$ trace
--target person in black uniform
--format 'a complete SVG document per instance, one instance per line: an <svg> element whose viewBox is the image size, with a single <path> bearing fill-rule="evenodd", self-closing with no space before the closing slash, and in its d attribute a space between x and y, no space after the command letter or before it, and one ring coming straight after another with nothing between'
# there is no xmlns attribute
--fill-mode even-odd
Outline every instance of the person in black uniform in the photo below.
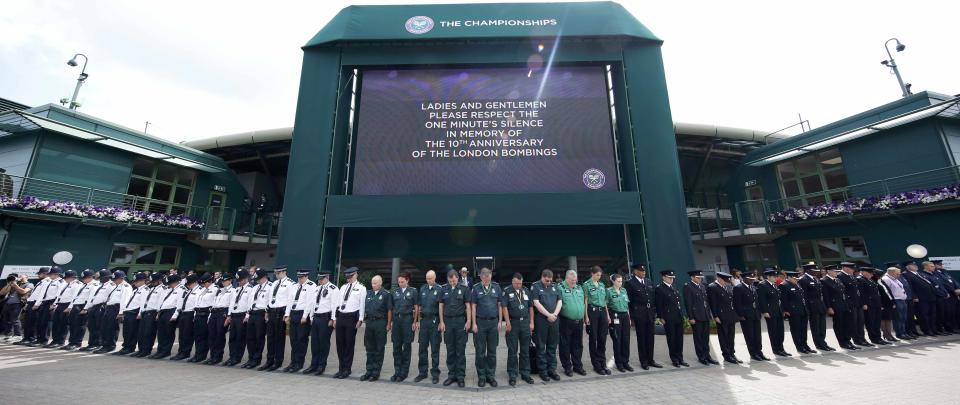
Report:
<svg viewBox="0 0 960 405"><path fill-rule="evenodd" d="M736 358L734 345L735 337L735 327L739 317L734 309L732 292L728 288L732 289L731 279L732 275L725 272L716 272L717 279L707 287L707 293L708 302L715 321L717 325L717 333L724 361L729 363L738 364L743 362Z"/></svg>
<svg viewBox="0 0 960 405"><path fill-rule="evenodd" d="M703 283L703 275L702 271L697 270L687 272L690 278L689 282L685 284L683 289L686 314L691 326L696 354L699 362L704 365L719 364L716 360L711 357L709 342L711 313L707 300L707 290Z"/></svg>
<svg viewBox="0 0 960 405"><path fill-rule="evenodd" d="M266 330L266 314L269 303L269 274L267 270L258 268L255 273L256 285L251 296L251 305L247 316L246 343L248 361L241 367L247 369L257 368L262 361L263 353L263 349L265 345Z"/></svg>
<svg viewBox="0 0 960 405"><path fill-rule="evenodd" d="M669 355L673 366L678 367L682 366L689 367L689 364L684 361L683 356L683 310L681 305L680 294L673 285L675 278L675 273L671 270L661 271L662 281L655 289L654 299L657 317L663 325L667 339Z"/></svg>
<svg viewBox="0 0 960 405"><path fill-rule="evenodd" d="M786 352L783 347L784 333L784 321L779 289L776 283L776 278L780 271L775 268L770 267L765 269L763 274L766 279L757 285L757 299L758 309L765 321L773 353L778 356L788 357L792 355Z"/></svg>
<svg viewBox="0 0 960 405"><path fill-rule="evenodd" d="M756 280L755 274L751 272L742 273L741 283L733 288L734 307L739 317L741 328L751 359L757 361L765 361L770 360L762 354L762 339L760 317L756 287L754 284Z"/></svg>
<svg viewBox="0 0 960 405"><path fill-rule="evenodd" d="M907 305L906 312L906 318L904 322L905 336L909 340L915 339L919 337L917 317L919 299L916 296L911 283L905 275L910 272L909 268L917 269L915 262L911 260L902 262L900 266L901 272L898 279L903 287L907 297L906 301Z"/></svg>
<svg viewBox="0 0 960 405"><path fill-rule="evenodd" d="M449 270L447 274L448 284L443 287L440 298L439 310L441 322L438 329L445 334L442 338L446 341L448 377L442 384L448 386L456 382L459 388L465 387L465 351L467 332L472 324L470 314L467 310L472 301L469 288L459 283L459 278L456 270Z"/></svg>
<svg viewBox="0 0 960 405"><path fill-rule="evenodd" d="M936 291L934 286L919 273L915 262L907 262L906 267L907 271L903 272L902 276L909 284L914 296L916 305L915 310L918 325L923 335L930 336L934 335Z"/></svg>
<svg viewBox="0 0 960 405"><path fill-rule="evenodd" d="M864 339L864 310L860 294L859 284L857 280L857 267L855 263L849 262L841 262L841 272L838 277L844 285L844 290L846 298L850 311L850 321L845 323L846 331L846 336L850 338L856 346L873 346Z"/></svg>
<svg viewBox="0 0 960 405"><path fill-rule="evenodd" d="M846 298L845 286L838 276L839 265L829 265L824 268L827 274L822 281L824 302L827 309L827 315L833 317L833 330L840 346L841 347L848 350L857 350L859 348L850 342L850 337L847 333L847 325L851 320L851 311Z"/></svg>
<svg viewBox="0 0 960 405"><path fill-rule="evenodd" d="M823 300L823 288L821 280L821 271L818 265L811 263L802 266L804 273L798 280L804 291L806 300L810 327L810 332L816 348L825 351L835 351L835 349L829 346L825 341L826 333L826 307Z"/></svg>
<svg viewBox="0 0 960 405"><path fill-rule="evenodd" d="M881 302L879 287L874 279L876 269L869 266L861 266L861 276L858 280L858 284L860 289L861 301L864 307L865 328L870 341L874 344L879 345L889 345L890 343L882 339L880 328Z"/></svg>
<svg viewBox="0 0 960 405"><path fill-rule="evenodd" d="M784 271L787 278L780 286L782 308L789 321L791 336L797 351L801 353L818 353L807 345L807 306L804 292L798 281L799 272L795 271Z"/></svg>
<svg viewBox="0 0 960 405"><path fill-rule="evenodd" d="M645 279L646 270L643 265L637 264L632 267L633 275L626 284L631 318L634 325L637 341L639 361L642 369L647 370L651 367L662 368L662 365L653 360L655 324L654 290L649 281Z"/></svg>
<svg viewBox="0 0 960 405"><path fill-rule="evenodd" d="M409 373L412 344L415 332L415 310L419 303L419 295L417 289L408 285L411 278L410 272L402 272L398 275L397 282L398 286L391 291L393 298L393 327L391 331L391 340L393 347L394 368L396 373L389 380L396 382L400 382L406 379Z"/></svg>

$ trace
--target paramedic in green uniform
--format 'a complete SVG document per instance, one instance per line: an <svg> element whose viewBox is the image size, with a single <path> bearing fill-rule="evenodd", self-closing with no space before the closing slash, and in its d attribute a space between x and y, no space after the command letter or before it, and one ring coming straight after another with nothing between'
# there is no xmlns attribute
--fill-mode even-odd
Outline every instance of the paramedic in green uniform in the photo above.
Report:
<svg viewBox="0 0 960 405"><path fill-rule="evenodd" d="M577 282L577 271L572 269L565 272L565 280L558 285L563 304L560 312L559 329L559 356L565 375L572 377L574 373L586 375L582 362L584 321L586 313L585 308L586 302L583 289Z"/></svg>
<svg viewBox="0 0 960 405"><path fill-rule="evenodd" d="M417 315L415 325L419 333L418 339L419 345L419 360L418 364L419 374L414 380L416 383L428 378L428 367L433 384L438 384L440 375L439 362L441 335L439 328L439 303L441 287L436 281L436 272L431 269L426 274L426 284L419 289L420 296L416 308Z"/></svg>
<svg viewBox="0 0 960 405"><path fill-rule="evenodd" d="M359 380L364 381L378 381L384 356L387 332L392 328L392 295L382 289L382 278L375 275L371 281L371 289L367 293L365 301L365 323L364 344L366 351L366 372Z"/></svg>
<svg viewBox="0 0 960 405"><path fill-rule="evenodd" d="M411 347L414 335L414 313L419 300L417 289L409 286L410 272L403 272L398 275L397 281L398 287L392 291L393 311L393 325L391 333L391 339L393 346L393 352L395 373L390 380L396 382L404 381L407 377L409 372L411 356Z"/></svg>
<svg viewBox="0 0 960 405"><path fill-rule="evenodd" d="M473 302L470 306L475 348L475 362L478 378L478 386L483 388L487 382L492 388L498 385L495 379L496 359L496 353L499 337L499 331L502 326L501 311L500 307L502 292L499 285L491 282L492 273L489 268L483 267L480 272L481 283L474 284L471 297Z"/></svg>
<svg viewBox="0 0 960 405"><path fill-rule="evenodd" d="M444 335L444 340L446 341L447 355L448 378L444 381L443 385L448 386L456 382L459 388L465 386L465 350L467 335L467 331L471 329L472 324L470 314L466 309L471 301L470 290L459 283L459 275L454 269L447 272L448 284L444 286L441 292L439 310L440 322L439 329Z"/></svg>
<svg viewBox="0 0 960 405"><path fill-rule="evenodd" d="M529 353L531 334L534 327L533 317L534 313L529 300L530 294L529 290L523 286L523 276L519 273L514 273L510 287L503 289L502 302L503 319L506 323L506 340L508 349L507 360L507 369L510 386L516 386L518 371L521 379L530 385L535 381L529 376L531 371Z"/></svg>
<svg viewBox="0 0 960 405"><path fill-rule="evenodd" d="M559 337L559 314L563 304L561 300L559 291L553 283L553 272L549 269L544 269L541 274L541 279L531 285L531 297L536 311L534 321L535 326L536 344L541 379L545 381L553 380L559 381L559 376L556 372L557 359L556 354Z"/></svg>
<svg viewBox="0 0 960 405"><path fill-rule="evenodd" d="M591 269L591 278L582 284L582 288L587 299L587 316L585 320L588 336L589 353L593 369L597 374L608 375L612 373L606 366L606 342L610 321L607 309L606 287L601 279L603 274L602 267L594 265Z"/></svg>
<svg viewBox="0 0 960 405"><path fill-rule="evenodd" d="M607 306L611 321L610 326L610 331L616 367L619 372L633 371L633 368L629 365L630 337L631 325L632 321L629 315L629 302L627 292L623 287L623 276L620 274L615 274L610 277L614 285L606 290Z"/></svg>

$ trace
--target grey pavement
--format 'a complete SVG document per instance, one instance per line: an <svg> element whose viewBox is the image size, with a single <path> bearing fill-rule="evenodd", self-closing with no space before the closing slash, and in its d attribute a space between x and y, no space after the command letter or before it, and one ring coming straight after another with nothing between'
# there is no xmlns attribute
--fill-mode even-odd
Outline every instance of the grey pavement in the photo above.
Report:
<svg viewBox="0 0 960 405"><path fill-rule="evenodd" d="M562 377L561 381L529 385L520 381L516 387L508 387L505 367L506 347L502 340L498 348L498 388L477 388L472 337L467 344L467 387L445 387L428 381L392 383L387 380L394 370L389 341L380 382L359 382L365 360L361 330L358 335L353 377L344 381L330 378L337 366L335 349L331 350L327 375L321 376L268 372L158 360L139 359L0 344L0 378L3 388L0 403L18 404L73 403L168 403L172 404L273 402L366 404L371 403L529 403L533 402L568 403L631 403L647 401L666 403L816 403L821 402L878 404L887 403L956 403L954 380L960 361L960 335L925 339L879 348L798 356L787 331L785 347L795 356L766 362L749 362L742 336L737 335L737 353L745 365L703 366L695 362L691 336L685 338L685 357L692 367L676 369L669 365L664 336L656 336L656 359L666 367L643 372L637 365L635 345L631 347L631 363L638 371L602 376L592 373L586 376ZM441 351L441 379L446 378L445 349ZM719 346L714 334L710 340L715 357L719 357ZM764 352L771 358L768 337L764 333ZM416 342L410 377L416 376ZM828 329L828 344L838 346ZM585 351L583 359L589 372L589 356Z"/></svg>

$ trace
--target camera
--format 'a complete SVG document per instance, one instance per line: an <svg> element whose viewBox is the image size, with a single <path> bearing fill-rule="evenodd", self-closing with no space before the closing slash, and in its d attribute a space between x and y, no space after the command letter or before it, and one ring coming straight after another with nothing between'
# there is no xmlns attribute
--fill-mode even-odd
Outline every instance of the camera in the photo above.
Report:
<svg viewBox="0 0 960 405"><path fill-rule="evenodd" d="M12 282L17 280L17 275L11 274L6 279L7 282Z"/></svg>

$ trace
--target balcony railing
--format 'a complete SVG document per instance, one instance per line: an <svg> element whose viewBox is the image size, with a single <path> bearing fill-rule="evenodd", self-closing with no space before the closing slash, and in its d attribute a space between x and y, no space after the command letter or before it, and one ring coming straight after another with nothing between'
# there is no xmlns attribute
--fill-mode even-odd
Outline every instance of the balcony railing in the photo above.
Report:
<svg viewBox="0 0 960 405"><path fill-rule="evenodd" d="M279 229L281 217L281 213L252 210L241 210L225 207L208 207L205 216L206 221L202 236L207 237L211 234L220 234L231 235L231 241L244 241L252 243L276 243L279 235Z"/></svg>
<svg viewBox="0 0 960 405"><path fill-rule="evenodd" d="M699 235L702 240L709 234L718 234L718 238L731 231L741 236L746 234L751 229L761 228L768 233L769 229L767 206L765 200L749 200L735 203L731 209L721 208L700 209L688 212L688 219L692 235Z"/></svg>

